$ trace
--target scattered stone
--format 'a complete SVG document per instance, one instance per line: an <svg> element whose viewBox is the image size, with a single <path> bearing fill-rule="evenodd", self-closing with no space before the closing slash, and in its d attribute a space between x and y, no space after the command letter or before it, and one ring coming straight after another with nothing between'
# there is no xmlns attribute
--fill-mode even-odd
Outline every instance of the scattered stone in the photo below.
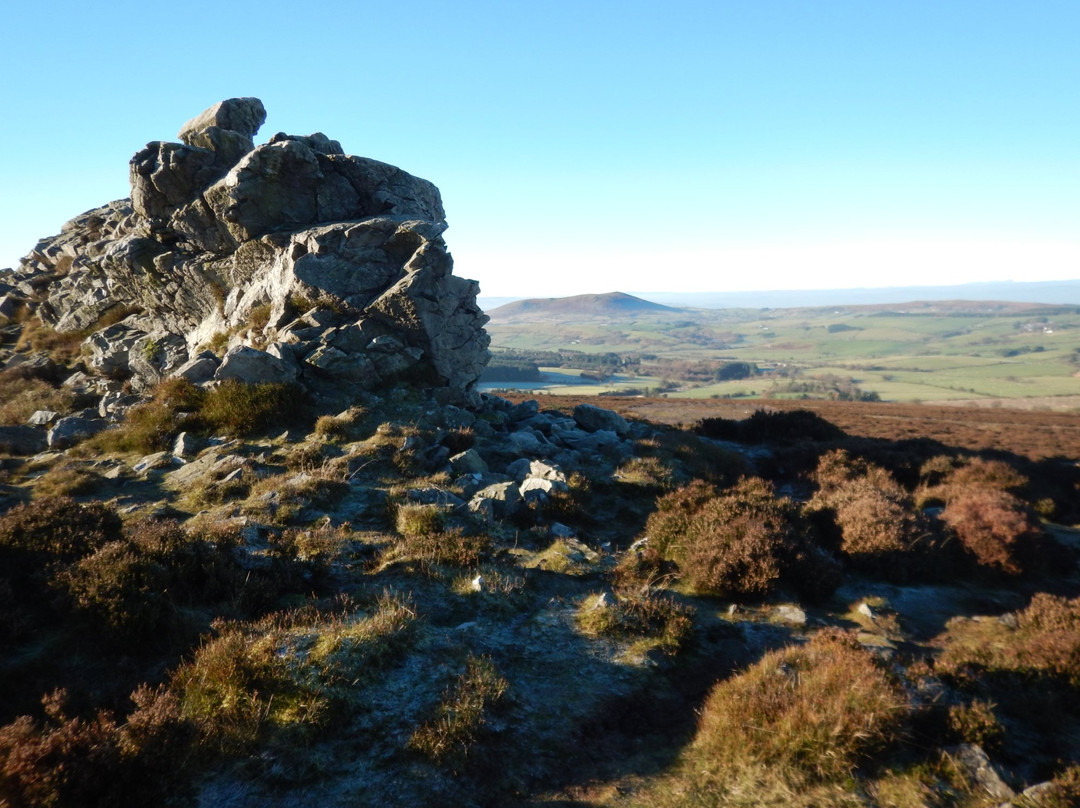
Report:
<svg viewBox="0 0 1080 808"><path fill-rule="evenodd" d="M1012 800L1016 795L1012 788L1006 783L986 753L979 745L966 743L944 750L953 761L970 779L981 787L992 798L1002 800Z"/></svg>
<svg viewBox="0 0 1080 808"><path fill-rule="evenodd" d="M791 625L802 626L807 623L807 616L804 610L796 606L788 604L781 604L774 609L773 614L778 621Z"/></svg>

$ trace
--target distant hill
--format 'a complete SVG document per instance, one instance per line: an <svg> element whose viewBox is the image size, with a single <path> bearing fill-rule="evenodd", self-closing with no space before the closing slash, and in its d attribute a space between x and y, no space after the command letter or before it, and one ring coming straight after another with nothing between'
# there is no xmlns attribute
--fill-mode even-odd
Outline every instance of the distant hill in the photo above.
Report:
<svg viewBox="0 0 1080 808"><path fill-rule="evenodd" d="M1080 305L1080 280L1027 282L985 282L943 286L903 286L872 288L714 292L677 293L673 292L634 292L640 299L670 306L715 309L748 308L793 308L907 303L913 301L996 301ZM477 302L488 312L517 299L510 297L480 297Z"/></svg>
<svg viewBox="0 0 1080 808"><path fill-rule="evenodd" d="M677 313L678 309L652 302L620 292L589 294L558 298L538 298L514 301L487 311L493 322L506 322L510 321L606 318L621 318L655 314Z"/></svg>

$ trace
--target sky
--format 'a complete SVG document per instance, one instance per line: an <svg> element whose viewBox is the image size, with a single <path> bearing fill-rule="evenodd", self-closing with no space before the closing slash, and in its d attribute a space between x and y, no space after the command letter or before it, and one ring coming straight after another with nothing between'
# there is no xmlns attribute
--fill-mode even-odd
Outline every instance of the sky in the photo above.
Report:
<svg viewBox="0 0 1080 808"><path fill-rule="evenodd" d="M1080 279L1080 3L1075 0L666 0L461 0L300 4L278 0L179 3L58 1L12 4L5 12L0 94L0 267L14 266L37 242L86 209L129 195L128 160L149 140L175 140L181 124L221 98L259 96L269 112L257 144L277 133L325 132L351 153L392 163L439 186L450 226L445 236L459 275L480 281L482 295L544 297L617 291L638 293L841 288Z"/></svg>

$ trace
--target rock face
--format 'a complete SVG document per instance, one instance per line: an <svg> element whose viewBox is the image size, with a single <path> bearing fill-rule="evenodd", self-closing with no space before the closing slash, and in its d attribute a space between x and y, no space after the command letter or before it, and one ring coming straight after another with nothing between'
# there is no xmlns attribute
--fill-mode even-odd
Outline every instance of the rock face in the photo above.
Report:
<svg viewBox="0 0 1080 808"><path fill-rule="evenodd" d="M406 380L439 390L447 402L476 403L475 383L488 359L485 317L476 304L477 283L452 275L452 261L442 236L447 224L437 187L383 162L344 154L339 144L320 133L304 136L277 134L259 147L252 140L267 116L258 98L234 98L217 103L182 126L178 143L150 142L130 162L131 197L89 211L65 224L60 235L43 240L3 282L10 295L29 302L43 322L62 332L92 330L87 343L91 367L103 377L128 380L141 390L186 367L209 347L220 363L203 354L200 369L248 380L296 379L313 391L371 390ZM106 328L96 328L106 312L127 316Z"/></svg>

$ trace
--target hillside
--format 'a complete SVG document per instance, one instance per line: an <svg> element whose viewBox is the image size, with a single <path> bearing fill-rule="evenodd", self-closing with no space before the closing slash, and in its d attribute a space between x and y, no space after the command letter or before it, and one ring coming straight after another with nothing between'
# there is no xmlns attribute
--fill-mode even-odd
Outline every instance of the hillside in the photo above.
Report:
<svg viewBox="0 0 1080 808"><path fill-rule="evenodd" d="M873 397L894 402L958 402L1070 409L1078 406L1080 359L1074 334L1080 326L1080 308L1071 306L993 301L954 300L788 309L680 309L645 317L632 314L599 320L586 316L525 320L495 319L487 326L496 363L514 367L530 361L545 374L527 384L530 390L584 395L605 392L628 394L650 393L692 397L783 398ZM609 372L598 381L594 370L601 357ZM487 389L510 387L492 379ZM757 369L751 373L731 373L737 367Z"/></svg>
<svg viewBox="0 0 1080 808"><path fill-rule="evenodd" d="M224 402L256 417L215 422L229 387L215 398L171 385L111 431L61 450L4 455L0 507L0 681L0 799L13 805L392 806L482 805L663 806L778 804L793 806L1070 805L1080 798L1080 672L1077 667L1080 592L1076 454L1045 458L1042 436L1023 442L1035 416L1008 421L1009 441L982 452L984 434L928 418L910 435L900 417L878 421L872 405L843 404L845 429L805 409L735 413L697 401L686 428L627 418L587 402L557 410L487 396L476 409L440 405L418 393L366 394L346 413L319 416L256 397ZM658 417L677 421L674 399L654 399ZM1072 428L1071 451L1080 419L1058 416L1049 429Z"/></svg>
<svg viewBox="0 0 1080 808"><path fill-rule="evenodd" d="M535 322L556 322L621 318L665 314L677 314L679 310L651 302L620 292L601 294L588 294L557 298L519 300L496 307L486 312L493 322L500 323Z"/></svg>

